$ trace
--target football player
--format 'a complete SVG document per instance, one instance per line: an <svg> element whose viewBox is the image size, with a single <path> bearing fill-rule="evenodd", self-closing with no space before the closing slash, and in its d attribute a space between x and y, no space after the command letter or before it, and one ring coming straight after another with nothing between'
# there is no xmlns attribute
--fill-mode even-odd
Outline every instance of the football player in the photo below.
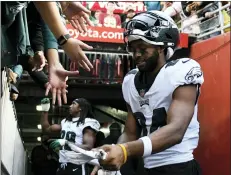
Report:
<svg viewBox="0 0 231 175"><path fill-rule="evenodd" d="M194 59L178 57L178 59L172 59L179 39L179 34L177 26L171 18L160 11L149 11L140 13L136 15L127 23L124 35L128 51L132 53L137 69L131 70L125 77L122 85L123 97L127 104L128 114L124 131L119 140L117 145L105 145L101 148L105 150L108 154L106 159L101 161L101 165L106 169L111 170L118 170L126 161L128 157L137 156L142 156L144 160L144 166L148 175L196 175L200 174L200 168L193 155L193 150L198 146L199 132L199 124L197 119L198 107L198 99L200 91L200 87L204 81L203 75L200 65Z"/></svg>
<svg viewBox="0 0 231 175"><path fill-rule="evenodd" d="M47 133L56 132L61 132L61 139L56 140L51 143L50 147L54 149L59 149L59 159L60 167L58 168L57 175L83 175L87 174L85 164L86 160L86 156L82 156L82 154L73 152L69 146L62 143L61 142L66 140L74 143L80 148L87 150L91 150L94 146L96 138L96 134L99 130L100 126L99 122L92 117L94 117L90 103L84 98L75 99L70 106L69 110L69 114L66 118L61 121L61 125L56 124L50 125L48 119L48 113L50 106L50 101L47 97L41 101L42 110L41 123L43 131ZM68 155L75 156L75 159L72 158Z"/></svg>

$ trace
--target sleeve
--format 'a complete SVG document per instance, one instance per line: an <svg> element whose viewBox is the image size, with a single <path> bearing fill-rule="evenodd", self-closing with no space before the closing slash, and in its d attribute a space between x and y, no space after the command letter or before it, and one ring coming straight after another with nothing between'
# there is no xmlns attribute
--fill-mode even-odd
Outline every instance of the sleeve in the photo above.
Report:
<svg viewBox="0 0 231 175"><path fill-rule="evenodd" d="M128 103L130 106L129 101L129 88L130 80L132 77L133 76L138 72L138 69L134 69L130 71L125 75L122 85L122 89L123 97L127 104Z"/></svg>
<svg viewBox="0 0 231 175"><path fill-rule="evenodd" d="M175 89L180 86L185 85L193 84L198 85L196 84L202 85L204 81L203 73L199 64L199 63L192 59L188 58L182 58L184 59L179 59L175 65L167 66L166 65L166 69L169 69L168 74L168 76L170 83L174 88Z"/></svg>
<svg viewBox="0 0 231 175"><path fill-rule="evenodd" d="M41 17L39 13L34 5L34 3L29 3L29 4L26 11L27 15L28 24L28 28L30 40L31 46L34 52L39 51L44 51L43 37L42 32L41 21Z"/></svg>
<svg viewBox="0 0 231 175"><path fill-rule="evenodd" d="M58 50L58 46L57 39L56 39L51 31L47 25L43 20L42 22L42 31L43 35L44 45L45 50L50 49L54 49Z"/></svg>
<svg viewBox="0 0 231 175"><path fill-rule="evenodd" d="M129 104L128 96L127 87L129 83L129 76L125 76L125 77L122 84L122 89L123 97L127 104L128 103Z"/></svg>
<svg viewBox="0 0 231 175"><path fill-rule="evenodd" d="M90 118L86 118L85 121L84 125L83 130L88 127L89 127L97 132L98 132L100 128L100 124L97 120Z"/></svg>
<svg viewBox="0 0 231 175"><path fill-rule="evenodd" d="M28 25L30 38L31 46L34 52L40 51L44 51L44 46L43 41L42 30L40 25L36 23L30 23L32 24Z"/></svg>
<svg viewBox="0 0 231 175"><path fill-rule="evenodd" d="M62 119L61 124L61 128L62 128L64 123L66 119Z"/></svg>
<svg viewBox="0 0 231 175"><path fill-rule="evenodd" d="M31 77L34 81L36 83L43 89L45 89L45 85L48 81L48 76L42 71L33 71L29 69L28 72Z"/></svg>

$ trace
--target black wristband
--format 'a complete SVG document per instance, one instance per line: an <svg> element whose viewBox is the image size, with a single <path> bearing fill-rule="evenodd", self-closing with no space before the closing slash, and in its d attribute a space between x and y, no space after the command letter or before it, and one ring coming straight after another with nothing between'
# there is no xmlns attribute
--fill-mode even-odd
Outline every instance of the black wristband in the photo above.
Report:
<svg viewBox="0 0 231 175"><path fill-rule="evenodd" d="M72 37L68 34L64 35L61 35L57 40L58 44L61 46L65 44L69 38L70 38Z"/></svg>

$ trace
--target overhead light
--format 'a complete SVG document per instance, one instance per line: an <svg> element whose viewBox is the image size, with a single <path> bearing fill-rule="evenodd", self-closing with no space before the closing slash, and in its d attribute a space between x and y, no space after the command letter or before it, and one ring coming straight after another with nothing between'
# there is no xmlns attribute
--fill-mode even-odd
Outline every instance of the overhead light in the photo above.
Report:
<svg viewBox="0 0 231 175"><path fill-rule="evenodd" d="M37 127L38 129L42 129L42 128L41 124L38 124Z"/></svg>
<svg viewBox="0 0 231 175"><path fill-rule="evenodd" d="M41 142L41 137L37 137L37 141Z"/></svg>
<svg viewBox="0 0 231 175"><path fill-rule="evenodd" d="M36 108L37 111L42 111L42 106L41 105L37 105Z"/></svg>

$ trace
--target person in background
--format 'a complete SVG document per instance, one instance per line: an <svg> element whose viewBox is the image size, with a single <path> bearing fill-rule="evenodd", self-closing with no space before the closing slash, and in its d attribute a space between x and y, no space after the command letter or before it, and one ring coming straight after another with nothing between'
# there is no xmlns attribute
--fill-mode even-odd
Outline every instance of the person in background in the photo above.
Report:
<svg viewBox="0 0 231 175"><path fill-rule="evenodd" d="M213 30L219 26L219 20L218 13L216 14L212 14L214 11L218 9L218 1L214 1L213 3L211 0L212 5L208 7L203 9L198 15L199 19L201 17L205 17L205 19L201 20L201 22L200 26L202 31L201 34ZM203 40L214 37L215 36L219 35L222 33L219 31L217 31L202 38Z"/></svg>
<svg viewBox="0 0 231 175"><path fill-rule="evenodd" d="M34 175L56 175L56 172L58 168L58 154L53 151L53 150L49 148L49 144L48 140L51 138L47 135L43 134L41 134L41 145L35 146L32 151L31 155L32 171Z"/></svg>
<svg viewBox="0 0 231 175"><path fill-rule="evenodd" d="M171 17L173 17L179 14L182 21L181 25L182 31L183 33L187 33L191 35L197 35L200 33L200 29L199 22L195 22L198 20L198 15L197 17L196 11L204 7L209 3L205 2L201 2L185 1L183 2L174 2L164 10L164 13L170 16ZM193 23L195 24L192 24ZM193 25L190 25L191 24Z"/></svg>
<svg viewBox="0 0 231 175"><path fill-rule="evenodd" d="M91 11L91 14L90 19L92 22L94 26L98 26L101 27L102 26L99 22L99 17L102 12L100 11L102 10L97 10L94 12L95 11Z"/></svg>
<svg viewBox="0 0 231 175"><path fill-rule="evenodd" d="M54 124L50 125L48 118L48 112L50 108L50 101L47 97L41 101L42 111L41 121L42 129L46 133L50 134L54 132L59 132L61 135L61 139L56 140L51 143L50 147L55 150L59 150L59 167L56 175L77 175L88 174L88 167L83 163L86 159L85 157L81 157L81 153L76 153L72 151L70 147L66 145L62 147L62 141L66 140L73 143L79 147L86 150L91 150L95 145L96 135L99 130L100 126L99 122L94 119L94 115L92 111L92 106L87 100L83 98L75 99L70 106L69 113L61 122L61 124ZM74 159L72 155L78 156L78 159ZM72 157L69 157L71 153Z"/></svg>
<svg viewBox="0 0 231 175"><path fill-rule="evenodd" d="M109 128L110 132L110 134L104 139L103 144L113 144L117 143L117 141L121 134L121 126L117 123L112 123Z"/></svg>
<svg viewBox="0 0 231 175"><path fill-rule="evenodd" d="M116 7L117 3L117 2L112 1L108 1L106 8L106 13L101 13L99 17L99 22L102 26L106 27L117 28L121 28L121 20L119 15L118 14L114 14L114 11Z"/></svg>
<svg viewBox="0 0 231 175"><path fill-rule="evenodd" d="M161 9L161 5L160 1L144 1L144 5L146 6L147 11L156 10L160 11Z"/></svg>
<svg viewBox="0 0 231 175"><path fill-rule="evenodd" d="M125 12L126 17L122 24L122 28L126 28L125 27L128 21L130 21L130 19L132 19L136 13L135 12L134 8L132 6L128 6Z"/></svg>

